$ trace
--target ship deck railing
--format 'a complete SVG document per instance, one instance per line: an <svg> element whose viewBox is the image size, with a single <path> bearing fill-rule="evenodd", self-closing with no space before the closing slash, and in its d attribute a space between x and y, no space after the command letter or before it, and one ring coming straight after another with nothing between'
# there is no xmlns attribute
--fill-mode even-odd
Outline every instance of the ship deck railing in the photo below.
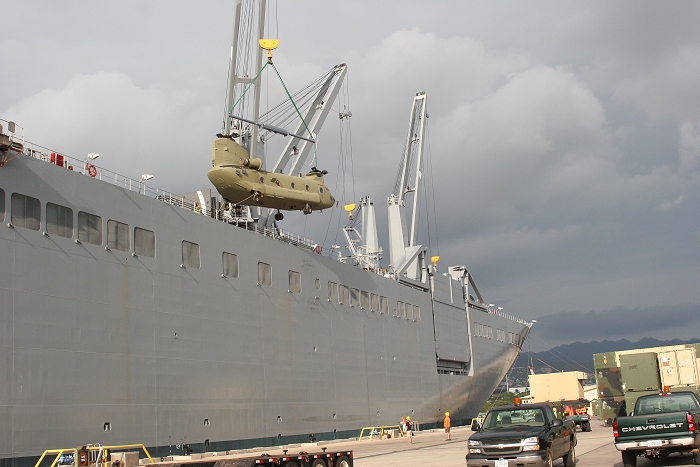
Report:
<svg viewBox="0 0 700 467"><path fill-rule="evenodd" d="M280 229L269 229L261 227L251 219L242 217L231 219L226 219L223 211L211 208L190 199L183 195L179 195L147 185L145 179L136 180L96 165L94 159L87 158L81 160L30 142L25 142L24 149L24 155L70 170L81 173L85 175L140 194L154 198L158 200L232 225L250 230L274 239L288 243L330 257L330 252L323 251L321 247L308 238Z"/></svg>
<svg viewBox="0 0 700 467"><path fill-rule="evenodd" d="M530 322L514 316L494 310L490 310L489 313L514 321L527 326L532 326Z"/></svg>

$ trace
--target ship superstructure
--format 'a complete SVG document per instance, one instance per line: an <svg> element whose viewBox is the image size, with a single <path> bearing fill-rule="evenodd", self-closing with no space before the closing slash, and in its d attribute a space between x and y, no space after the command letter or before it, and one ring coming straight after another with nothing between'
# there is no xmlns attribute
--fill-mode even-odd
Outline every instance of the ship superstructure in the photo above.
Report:
<svg viewBox="0 0 700 467"><path fill-rule="evenodd" d="M401 181L388 201L390 220L390 265L382 268L373 201L363 197L354 213L362 226L345 228L349 255L323 252L312 242L278 228L270 210L247 206L228 218L220 208L223 199L203 190L191 196L169 194L96 166L93 158L74 159L33 147L8 129L0 141L0 399L0 467L29 465L44 449L101 443L109 445L143 443L159 456L177 452L184 443L200 452L356 435L362 427L394 424L405 414L424 425L437 422L449 410L454 423L474 416L516 359L531 324L494 311L483 298L466 266L449 266L444 272L425 258L425 248L415 243L415 216L402 212L411 204L406 195L419 187L421 125L425 124L426 95L415 96Z"/></svg>

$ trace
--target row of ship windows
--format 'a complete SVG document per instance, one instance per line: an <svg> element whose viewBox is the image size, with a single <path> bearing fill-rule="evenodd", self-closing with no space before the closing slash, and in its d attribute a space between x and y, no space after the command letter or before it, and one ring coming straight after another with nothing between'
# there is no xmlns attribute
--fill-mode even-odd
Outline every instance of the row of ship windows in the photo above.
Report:
<svg viewBox="0 0 700 467"><path fill-rule="evenodd" d="M388 313L388 298L372 293L329 281L328 284L328 301L333 303L346 304L384 314ZM420 308L416 306L398 300L396 309L394 311L394 317L415 321L420 321Z"/></svg>
<svg viewBox="0 0 700 467"><path fill-rule="evenodd" d="M11 223L13 227L25 228L39 231L41 224L41 203L38 199L14 192L11 196ZM45 211L45 218L46 234L67 238L72 238L74 234L74 217L72 208L48 202ZM78 223L77 241L97 245L102 245L103 239L103 224L101 216L79 211L77 219ZM106 224L107 236L107 248L122 251L129 251L131 247L130 229L127 224L109 219ZM134 254L155 258L155 233L144 228L134 227ZM4 220L5 214L4 190L0 189L0 219Z"/></svg>
<svg viewBox="0 0 700 467"><path fill-rule="evenodd" d="M388 298L332 282L328 282L328 301L358 307L385 314L388 314ZM14 192L11 197L11 222L13 226L39 231L41 223L41 204L38 199ZM46 206L46 234L69 238L73 237L73 212L71 208L48 202ZM101 246L103 239L103 222L100 216L78 211L78 241ZM107 248L122 251L130 251L130 225L109 219L107 223ZM155 258L155 234L150 230L134 227L134 254ZM200 245L183 239L182 244L182 268L201 269ZM222 256L222 277L239 277L239 267L237 255L223 251ZM414 321L420 321L420 307L399 301L393 316ZM258 262L258 285L270 286L272 282L271 265L263 262ZM299 272L288 270L289 293L301 293L301 276ZM5 213L5 192L0 188L0 220L4 221ZM315 280L315 288L321 289L320 280Z"/></svg>
<svg viewBox="0 0 700 467"><path fill-rule="evenodd" d="M493 327L485 325L480 323L474 322L474 337L481 337L489 339L493 339ZM524 339L518 334L507 332L507 341L509 344L513 344L521 347ZM506 332L500 329L496 329L496 337L497 341L506 342Z"/></svg>

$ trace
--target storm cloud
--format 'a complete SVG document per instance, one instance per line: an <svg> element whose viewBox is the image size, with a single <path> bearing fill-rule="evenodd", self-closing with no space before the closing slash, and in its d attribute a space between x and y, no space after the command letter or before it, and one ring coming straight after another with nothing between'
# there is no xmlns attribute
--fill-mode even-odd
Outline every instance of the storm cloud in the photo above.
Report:
<svg viewBox="0 0 700 467"><path fill-rule="evenodd" d="M670 338L700 331L693 323L700 315L700 36L697 32L700 3L692 1L658 2L613 2L499 1L467 2L267 0L274 12L268 27L282 39L274 61L290 90L298 89L338 63L348 63L347 83L318 140L319 167L331 170L326 182L343 204L369 194L375 201L383 251L388 251L385 204L401 156L412 97L423 90L428 94L429 131L425 177L434 200L421 208L419 239L434 254L441 254L440 271L453 264L466 264L487 301L518 317L538 320L532 332L544 342L649 337ZM185 2L10 2L0 0L4 15L32 28L4 28L0 35L0 117L25 127L27 139L81 159L89 152L101 153L100 165L137 179L143 173L155 174L154 185L176 193L211 187L206 177L211 140L221 127L234 5L233 1L199 3ZM329 246L342 242L340 230L348 218L341 208L309 216L287 214L282 226ZM284 97L278 82L265 75L269 96L263 97L263 111ZM341 133L335 111L352 110L351 132ZM275 142L270 142L269 157L276 158Z"/></svg>

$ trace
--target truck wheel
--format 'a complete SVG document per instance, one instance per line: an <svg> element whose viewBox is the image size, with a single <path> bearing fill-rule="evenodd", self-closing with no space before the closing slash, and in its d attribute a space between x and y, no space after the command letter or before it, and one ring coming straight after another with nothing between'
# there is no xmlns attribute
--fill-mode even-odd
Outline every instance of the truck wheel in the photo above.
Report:
<svg viewBox="0 0 700 467"><path fill-rule="evenodd" d="M693 461L694 465L700 465L700 454L696 453L694 453L693 456Z"/></svg>
<svg viewBox="0 0 700 467"><path fill-rule="evenodd" d="M624 467L636 467L637 461L637 453L633 451L624 451L620 454L622 454L622 459Z"/></svg>
<svg viewBox="0 0 700 467"><path fill-rule="evenodd" d="M591 425L590 421L585 423L584 423L582 427L582 431L586 432L590 432L591 430Z"/></svg>
<svg viewBox="0 0 700 467"><path fill-rule="evenodd" d="M315 459L310 465L310 467L327 467L325 461L322 459Z"/></svg>
<svg viewBox="0 0 700 467"><path fill-rule="evenodd" d="M348 457L346 456L341 456L337 458L335 462L334 467L351 467L351 465Z"/></svg>
<svg viewBox="0 0 700 467"><path fill-rule="evenodd" d="M546 450L544 467L552 467L553 465L553 459L552 448L550 447Z"/></svg>
<svg viewBox="0 0 700 467"><path fill-rule="evenodd" d="M294 461L289 461L284 464L284 467L299 467L298 463Z"/></svg>
<svg viewBox="0 0 700 467"><path fill-rule="evenodd" d="M570 450L568 453L563 456L563 462L565 467L575 467L576 463L575 452L574 440L572 439L571 441L571 445Z"/></svg>

